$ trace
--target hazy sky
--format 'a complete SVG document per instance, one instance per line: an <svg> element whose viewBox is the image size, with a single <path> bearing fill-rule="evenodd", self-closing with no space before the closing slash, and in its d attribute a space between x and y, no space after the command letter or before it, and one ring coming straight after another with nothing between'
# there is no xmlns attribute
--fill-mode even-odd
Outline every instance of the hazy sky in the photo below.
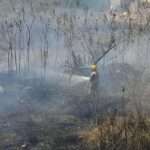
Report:
<svg viewBox="0 0 150 150"><path fill-rule="evenodd" d="M84 6L88 6L90 8L103 9L107 7L109 3L110 0L80 0L80 4ZM71 1L74 2L74 0Z"/></svg>
<svg viewBox="0 0 150 150"><path fill-rule="evenodd" d="M87 3L90 7L103 8L104 8L104 6L108 5L109 0L81 0L84 2L82 3Z"/></svg>

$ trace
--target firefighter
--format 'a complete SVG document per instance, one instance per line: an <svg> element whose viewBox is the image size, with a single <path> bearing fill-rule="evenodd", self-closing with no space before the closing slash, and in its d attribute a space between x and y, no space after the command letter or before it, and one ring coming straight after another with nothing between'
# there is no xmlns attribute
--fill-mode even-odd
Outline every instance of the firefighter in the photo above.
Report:
<svg viewBox="0 0 150 150"><path fill-rule="evenodd" d="M90 92L91 98L93 102L92 105L93 103L93 113L95 117L95 122L97 126L98 123L98 103L99 105L98 98L98 82L99 84L98 80L99 78L97 69L97 65L95 64L94 63L91 67L91 71L90 82Z"/></svg>

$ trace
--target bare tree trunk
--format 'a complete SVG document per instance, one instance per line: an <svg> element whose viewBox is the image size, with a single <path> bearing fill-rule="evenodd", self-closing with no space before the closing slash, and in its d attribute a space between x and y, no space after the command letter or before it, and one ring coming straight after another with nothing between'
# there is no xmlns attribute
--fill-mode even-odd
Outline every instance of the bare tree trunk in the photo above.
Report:
<svg viewBox="0 0 150 150"><path fill-rule="evenodd" d="M22 39L21 32L23 31L19 30L19 52L18 65L18 70L20 74L21 72L21 60L22 56L21 45L21 37Z"/></svg>
<svg viewBox="0 0 150 150"><path fill-rule="evenodd" d="M8 57L8 70L11 71L13 70L13 50L12 43L12 39L10 39L9 44Z"/></svg>
<svg viewBox="0 0 150 150"><path fill-rule="evenodd" d="M30 55L31 41L31 35L32 23L31 26L28 26L27 24L27 54L26 58L27 64L27 70L29 73L30 69Z"/></svg>
<svg viewBox="0 0 150 150"><path fill-rule="evenodd" d="M10 50L8 50L7 57L8 70L9 73L10 70Z"/></svg>
<svg viewBox="0 0 150 150"><path fill-rule="evenodd" d="M18 66L17 55L17 51L15 46L14 50L14 54L15 64L16 73L18 70Z"/></svg>

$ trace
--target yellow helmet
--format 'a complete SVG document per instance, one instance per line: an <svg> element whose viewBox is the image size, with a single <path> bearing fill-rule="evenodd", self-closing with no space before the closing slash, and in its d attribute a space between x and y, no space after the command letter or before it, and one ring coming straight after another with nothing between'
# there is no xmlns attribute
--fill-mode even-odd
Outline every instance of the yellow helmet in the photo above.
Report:
<svg viewBox="0 0 150 150"><path fill-rule="evenodd" d="M97 66L98 65L95 64L91 65L91 69L92 71L96 71L97 70Z"/></svg>

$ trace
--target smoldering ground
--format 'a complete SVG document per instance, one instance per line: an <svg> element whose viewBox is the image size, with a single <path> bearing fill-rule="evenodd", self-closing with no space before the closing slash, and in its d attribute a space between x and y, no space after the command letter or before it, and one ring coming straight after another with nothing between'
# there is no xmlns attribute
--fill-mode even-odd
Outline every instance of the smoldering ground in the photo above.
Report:
<svg viewBox="0 0 150 150"><path fill-rule="evenodd" d="M95 104L94 98L90 94L90 81L89 83L90 70L83 70L79 73L71 69L78 69L91 64L93 60L102 54L108 46L108 42L111 38L110 29L111 26L106 17L98 17L105 15L100 12L94 11L67 9L61 8L54 11L52 8L49 12L38 11L38 15L34 12L32 8L28 7L28 11L23 9L18 9L14 12L11 5L11 8L14 13L6 18L2 16L1 25L1 47L2 51L0 81L0 146L3 149L11 149L27 145L30 147L37 145L40 147L48 145L52 147L57 143L54 139L61 135L62 130L68 133L70 129L76 131L86 125L87 122L95 119L94 103ZM96 102L99 116L117 111L122 114L122 102L126 106L128 111L132 111L137 101L142 103L146 111L149 107L148 96L149 98L149 49L149 35L143 32L128 37L128 29L120 28L113 31L117 46L98 64L99 77L99 101ZM72 52L75 52L76 60L75 62L72 57ZM69 64L66 72L66 59Z"/></svg>

